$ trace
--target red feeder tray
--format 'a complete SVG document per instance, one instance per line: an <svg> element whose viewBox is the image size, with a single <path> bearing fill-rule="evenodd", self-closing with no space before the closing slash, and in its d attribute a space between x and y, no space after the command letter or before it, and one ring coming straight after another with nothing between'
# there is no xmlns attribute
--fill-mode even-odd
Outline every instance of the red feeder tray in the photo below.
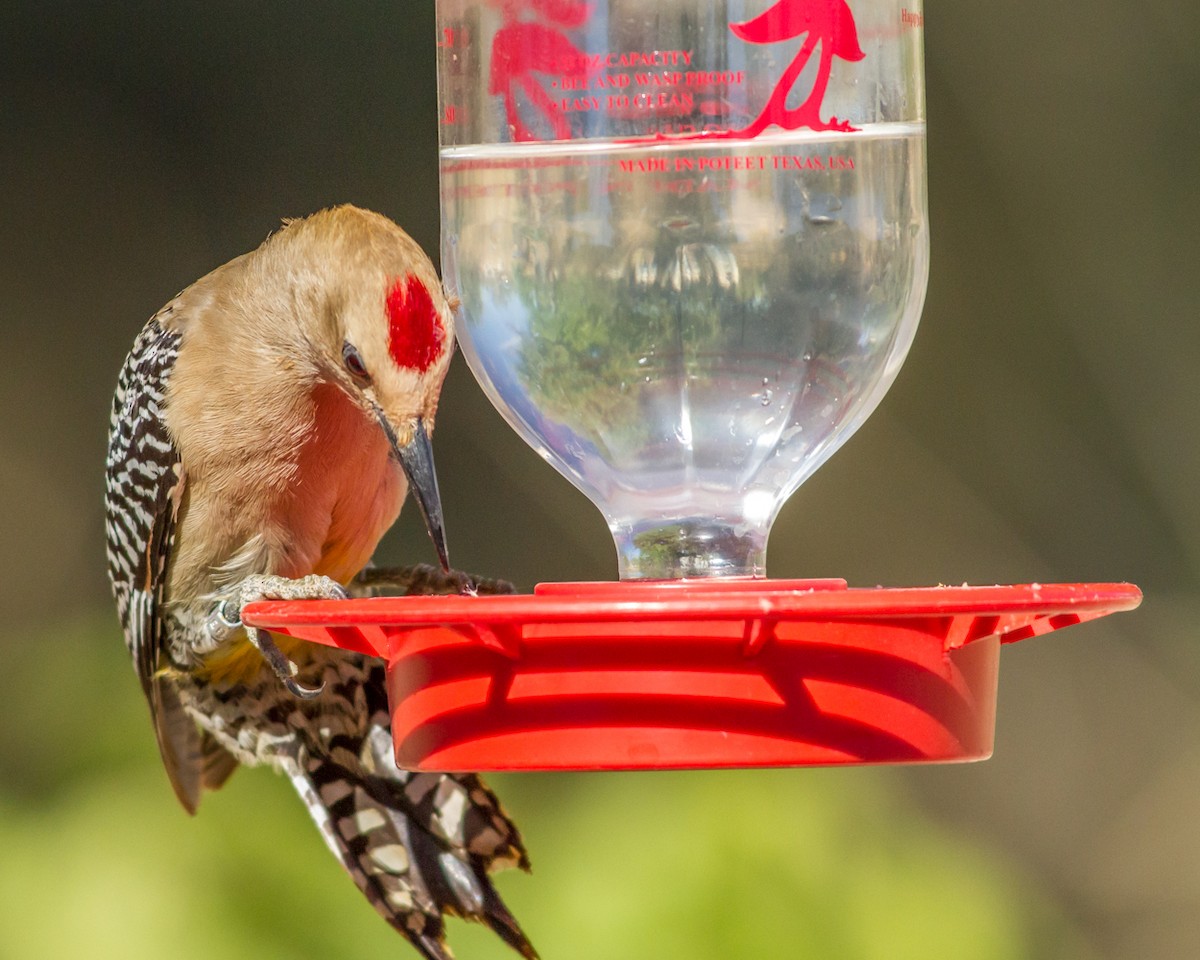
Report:
<svg viewBox="0 0 1200 960"><path fill-rule="evenodd" d="M1139 605L1142 593L1130 584L1072 584L906 589L850 589L840 580L792 581L747 580L539 585L533 595L414 597L347 601L263 602L246 607L244 620L257 627L386 659L397 761L406 768L427 770L597 770L938 762L986 759L992 753L1000 646Z"/></svg>

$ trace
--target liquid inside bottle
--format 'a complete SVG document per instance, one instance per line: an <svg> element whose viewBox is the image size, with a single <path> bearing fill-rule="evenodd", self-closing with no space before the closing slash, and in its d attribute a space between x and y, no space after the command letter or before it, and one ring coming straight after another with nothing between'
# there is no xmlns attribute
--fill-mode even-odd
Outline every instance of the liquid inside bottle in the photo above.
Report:
<svg viewBox="0 0 1200 960"><path fill-rule="evenodd" d="M766 535L782 502L868 417L896 375L916 330L928 272L923 123L870 124L855 132L776 131L749 141L584 142L455 147L442 152L443 264L448 284L464 301L459 338L473 371L511 425L601 508L617 541L622 578L764 574Z"/></svg>

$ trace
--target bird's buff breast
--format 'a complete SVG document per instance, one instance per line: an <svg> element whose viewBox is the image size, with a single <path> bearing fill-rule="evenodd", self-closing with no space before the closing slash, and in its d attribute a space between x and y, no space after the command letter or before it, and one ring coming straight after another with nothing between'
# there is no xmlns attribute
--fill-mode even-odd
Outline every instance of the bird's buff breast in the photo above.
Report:
<svg viewBox="0 0 1200 960"><path fill-rule="evenodd" d="M370 561L381 538L395 521L408 488L399 464L393 460L382 432L364 419L359 411L337 403L326 405L316 438L298 452L292 494L268 527L278 531L274 544L267 544L262 557L250 561L247 569L237 571L237 578L254 573L268 573L294 578L316 573L347 585ZM240 630L204 661L203 672L214 682L226 684L252 681L265 668L261 656ZM312 644L277 634L276 643L301 668L311 660Z"/></svg>
<svg viewBox="0 0 1200 960"><path fill-rule="evenodd" d="M351 532L344 536L331 536L311 569L287 574L296 577L311 573L326 576L345 586L369 562L379 538L388 529L385 525L378 535L372 536L366 531L357 536ZM252 645L243 630L237 630L212 654L206 658L199 673L218 686L252 682L267 669L261 655ZM286 656L302 668L312 660L313 647L311 643L288 636L274 635L276 643Z"/></svg>

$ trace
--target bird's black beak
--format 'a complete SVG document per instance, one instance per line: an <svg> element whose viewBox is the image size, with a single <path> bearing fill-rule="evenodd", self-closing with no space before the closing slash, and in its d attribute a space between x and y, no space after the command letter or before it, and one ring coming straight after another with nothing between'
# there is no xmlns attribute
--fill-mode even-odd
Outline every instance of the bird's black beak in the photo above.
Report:
<svg viewBox="0 0 1200 960"><path fill-rule="evenodd" d="M441 566L445 572L451 571L446 545L440 496L430 440L422 419L418 418L412 439L405 445L401 446L391 425L381 410L376 410L377 416L408 479L410 489L414 496L438 555Z"/></svg>

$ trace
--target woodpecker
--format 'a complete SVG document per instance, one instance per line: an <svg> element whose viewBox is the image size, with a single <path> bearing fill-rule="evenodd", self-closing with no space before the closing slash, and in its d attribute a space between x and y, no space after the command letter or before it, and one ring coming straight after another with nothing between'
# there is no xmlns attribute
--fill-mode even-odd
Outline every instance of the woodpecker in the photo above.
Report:
<svg viewBox="0 0 1200 960"><path fill-rule="evenodd" d="M454 311L428 258L413 240L388 218L349 205L288 222L255 250L220 267L180 293L146 323L121 371L112 409L106 475L106 533L110 579L127 646L149 703L162 759L179 802L194 814L203 791L219 788L239 765L268 765L286 774L302 797L328 845L375 909L429 960L453 958L444 940L444 914L484 922L526 959L537 954L488 879L494 868L530 866L519 832L479 776L405 772L395 765L381 661L283 638L241 625L242 607L257 599L330 598L372 594L388 584L411 593L511 589L499 581L476 581L450 570L429 437L452 351ZM440 566L378 571L368 562L411 489L440 559Z"/></svg>

